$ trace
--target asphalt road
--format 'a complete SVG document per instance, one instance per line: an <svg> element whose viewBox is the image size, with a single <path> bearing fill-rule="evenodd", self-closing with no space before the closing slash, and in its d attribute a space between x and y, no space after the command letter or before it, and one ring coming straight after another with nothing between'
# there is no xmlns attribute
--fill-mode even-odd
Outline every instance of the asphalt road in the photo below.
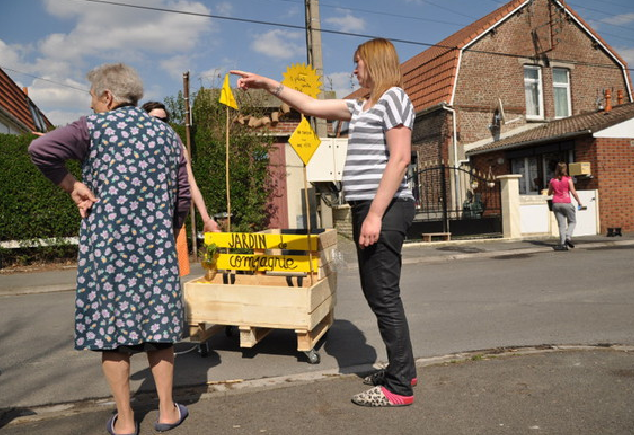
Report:
<svg viewBox="0 0 634 435"><path fill-rule="evenodd" d="M594 249L578 249L564 254L555 252L457 260L434 264L406 264L403 269L402 289L411 328L415 357L424 358L458 352L518 345L615 343L634 345L634 290L633 245ZM101 372L98 353L74 351L72 347L73 321L73 292L60 292L0 297L0 408L34 406L110 396ZM362 296L355 271L344 271L339 274L338 297L335 322L321 350L321 365L309 365L303 354L297 354L293 331L276 331L267 337L250 352L243 352L239 347L237 337L215 336L208 340L212 350L208 358L201 358L188 343L179 344L177 350L183 353L177 357L175 383L177 387L203 385L208 382L241 379L258 379L322 371L352 373L386 359L373 317ZM133 358L132 387L134 391L152 389L153 383L142 355Z"/></svg>

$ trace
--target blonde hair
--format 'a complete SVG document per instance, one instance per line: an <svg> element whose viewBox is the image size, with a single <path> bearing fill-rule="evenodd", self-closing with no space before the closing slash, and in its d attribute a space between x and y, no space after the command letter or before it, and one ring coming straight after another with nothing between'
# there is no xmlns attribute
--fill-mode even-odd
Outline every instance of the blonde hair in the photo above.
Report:
<svg viewBox="0 0 634 435"><path fill-rule="evenodd" d="M107 89L111 92L115 101L119 103L128 103L136 105L143 96L144 91L143 87L143 83L135 69L123 63L114 63L110 64L106 63L88 72L86 76L91 83L91 89L96 96L101 96Z"/></svg>
<svg viewBox="0 0 634 435"><path fill-rule="evenodd" d="M364 61L369 76L374 83L374 87L371 91L370 98L373 102L377 101L385 91L392 87L403 87L403 81L399 58L394 46L389 40L382 38L375 38L358 46L354 56Z"/></svg>
<svg viewBox="0 0 634 435"><path fill-rule="evenodd" d="M560 177L568 176L568 168L566 163L564 162L559 162L556 167L555 170L555 174L557 178L562 178Z"/></svg>

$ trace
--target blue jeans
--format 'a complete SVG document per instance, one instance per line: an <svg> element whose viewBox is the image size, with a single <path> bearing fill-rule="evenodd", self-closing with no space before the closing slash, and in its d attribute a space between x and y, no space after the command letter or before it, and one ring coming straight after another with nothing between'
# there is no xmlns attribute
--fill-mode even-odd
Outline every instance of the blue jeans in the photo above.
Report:
<svg viewBox="0 0 634 435"><path fill-rule="evenodd" d="M352 205L352 220L355 244L356 242L361 286L368 304L376 316L379 331L385 345L389 365L386 370L385 387L393 393L406 396L413 395L411 380L417 377L408 324L400 294L401 250L404 239L415 213L413 201L403 200L393 200L384 214L381 231L377 243L360 250L358 243L361 226L369 210L372 201L366 201Z"/></svg>
<svg viewBox="0 0 634 435"><path fill-rule="evenodd" d="M552 210L558 223L560 241L560 245L565 245L567 240L571 240L574 229L576 225L576 212L574 204L570 203L553 203Z"/></svg>

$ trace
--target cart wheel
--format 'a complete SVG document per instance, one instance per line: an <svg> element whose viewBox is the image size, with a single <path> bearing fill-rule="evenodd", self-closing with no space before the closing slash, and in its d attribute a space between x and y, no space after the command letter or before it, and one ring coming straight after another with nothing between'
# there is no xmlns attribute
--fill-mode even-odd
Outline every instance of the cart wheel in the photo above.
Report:
<svg viewBox="0 0 634 435"><path fill-rule="evenodd" d="M209 348L207 343L205 342L203 343L199 343L198 346L198 351L202 359L203 358L207 358L209 354Z"/></svg>
<svg viewBox="0 0 634 435"><path fill-rule="evenodd" d="M233 336L233 331L232 326L226 326L225 329L225 335L226 337L230 337Z"/></svg>
<svg viewBox="0 0 634 435"><path fill-rule="evenodd" d="M308 351L304 352L306 355L310 364L319 364L320 362L320 354L313 349L313 350Z"/></svg>

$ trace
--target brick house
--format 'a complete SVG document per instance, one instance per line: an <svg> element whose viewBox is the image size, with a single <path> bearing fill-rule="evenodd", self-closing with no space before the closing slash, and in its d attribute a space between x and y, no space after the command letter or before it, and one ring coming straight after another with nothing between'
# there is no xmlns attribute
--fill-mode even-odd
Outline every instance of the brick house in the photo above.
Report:
<svg viewBox="0 0 634 435"><path fill-rule="evenodd" d="M4 71L0 69L0 133L17 134L29 133L33 131L41 132L45 132L53 127L47 118L32 101L29 97L27 88L21 89Z"/></svg>
<svg viewBox="0 0 634 435"><path fill-rule="evenodd" d="M413 144L419 168L441 162L454 167L470 167L481 173L495 176L514 173L530 174L520 180L522 194L538 194L552 175L552 160L589 161L593 178L578 178L579 189L598 188L601 199L601 230L609 226L620 226L625 230L634 231L632 203L621 198L634 198L632 130L632 86L627 64L581 17L561 0L513 0L423 52L402 63L405 87L417 111L413 134ZM599 105L605 106L604 90L610 90L617 106L604 117L597 113ZM620 137L601 137L604 129L618 129ZM616 174L624 176L616 183L606 179ZM352 96L368 95L362 88Z"/></svg>

